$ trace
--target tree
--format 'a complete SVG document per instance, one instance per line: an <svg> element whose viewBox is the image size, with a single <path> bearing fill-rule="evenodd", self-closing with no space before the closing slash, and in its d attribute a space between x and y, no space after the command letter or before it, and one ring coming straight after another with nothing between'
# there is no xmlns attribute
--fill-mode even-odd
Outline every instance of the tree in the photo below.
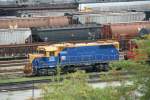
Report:
<svg viewBox="0 0 150 100"><path fill-rule="evenodd" d="M112 68L112 70L120 68L124 71L129 73L133 73L131 74L131 78L127 80L133 83L128 85L126 84L126 80L123 80L118 78L118 81L120 81L121 85L117 87L108 87L100 89L101 88L94 88L88 84L86 80L88 77L85 73L81 72L79 72L67 75L67 76L62 82L58 81L54 83L47 85L43 85L42 88L43 91L41 100L150 100L150 65L144 62L150 57L150 39L147 38L146 40L142 39L143 40L138 40L138 46L137 53L138 53L137 57L140 57L145 59L140 59L140 61L131 60L115 62L111 63L110 65ZM140 96L133 95L135 94L135 92L138 92L142 95ZM109 78L106 73L105 81L108 77ZM114 74L118 72L116 71L114 71ZM57 77L57 80L59 80L59 77Z"/></svg>

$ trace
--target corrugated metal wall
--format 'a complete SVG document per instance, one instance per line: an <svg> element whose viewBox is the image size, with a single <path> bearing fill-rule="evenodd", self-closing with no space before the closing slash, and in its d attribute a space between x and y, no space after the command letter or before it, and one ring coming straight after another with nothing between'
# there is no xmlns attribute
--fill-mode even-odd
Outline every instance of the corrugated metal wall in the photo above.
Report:
<svg viewBox="0 0 150 100"><path fill-rule="evenodd" d="M17 44L24 44L26 41L31 35L31 30L28 28L24 29L0 29L0 45L4 45Z"/></svg>
<svg viewBox="0 0 150 100"><path fill-rule="evenodd" d="M91 8L93 9L91 10L98 11L123 11L127 10L125 11L134 10L141 11L150 10L150 1L136 1L132 2L120 2L106 3L96 3L84 4L80 4L78 9L81 10L79 11L85 10L86 7Z"/></svg>
<svg viewBox="0 0 150 100"><path fill-rule="evenodd" d="M18 12L18 16L25 17L40 17L44 16L48 17L52 17L65 16L63 15L67 12L75 12L75 10L61 10L57 11L43 10L37 10L39 11L32 10L29 10L25 11L20 11Z"/></svg>
<svg viewBox="0 0 150 100"><path fill-rule="evenodd" d="M17 3L13 0L0 0L0 5L15 5Z"/></svg>
<svg viewBox="0 0 150 100"><path fill-rule="evenodd" d="M75 15L72 17L77 18L78 18L79 22L83 24L88 23L96 23L100 24L111 23L123 23L130 22L143 21L145 18L145 14L141 12L128 12L124 13L105 13L95 14L91 14Z"/></svg>

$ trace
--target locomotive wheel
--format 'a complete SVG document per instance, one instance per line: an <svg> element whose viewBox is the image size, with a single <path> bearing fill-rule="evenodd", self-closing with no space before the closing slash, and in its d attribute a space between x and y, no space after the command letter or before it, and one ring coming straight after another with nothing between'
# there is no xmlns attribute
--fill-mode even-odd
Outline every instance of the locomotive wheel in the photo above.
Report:
<svg viewBox="0 0 150 100"><path fill-rule="evenodd" d="M75 72L77 70L73 67L75 66L69 66L71 67L66 66L62 68L62 72L65 74Z"/></svg>
<svg viewBox="0 0 150 100"><path fill-rule="evenodd" d="M37 73L38 76L42 76L46 75L46 69L39 69L38 68Z"/></svg>
<svg viewBox="0 0 150 100"><path fill-rule="evenodd" d="M47 75L50 76L56 75L56 70L54 69L47 68Z"/></svg>
<svg viewBox="0 0 150 100"><path fill-rule="evenodd" d="M95 72L101 72L102 70L102 65L97 65L93 68L95 68Z"/></svg>
<svg viewBox="0 0 150 100"><path fill-rule="evenodd" d="M104 64L103 65L102 71L106 71L105 72L109 71L109 64L106 63Z"/></svg>
<svg viewBox="0 0 150 100"><path fill-rule="evenodd" d="M33 68L32 75L32 76L36 76L38 73L37 74L37 69Z"/></svg>
<svg viewBox="0 0 150 100"><path fill-rule="evenodd" d="M103 66L100 64L94 64L96 65L92 65L93 70L91 71L97 72L101 72L103 70Z"/></svg>

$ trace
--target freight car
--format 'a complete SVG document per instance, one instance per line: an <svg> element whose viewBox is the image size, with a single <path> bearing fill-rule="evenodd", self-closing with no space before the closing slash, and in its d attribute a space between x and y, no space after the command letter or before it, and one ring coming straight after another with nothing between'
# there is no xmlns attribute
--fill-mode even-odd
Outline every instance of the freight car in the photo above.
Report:
<svg viewBox="0 0 150 100"><path fill-rule="evenodd" d="M24 28L39 27L58 27L65 26L69 25L69 23L71 19L66 16L60 16L58 17L39 17L23 18L17 18L19 17L10 18L12 17L8 18L10 17L4 18L0 18L0 29L16 28Z"/></svg>
<svg viewBox="0 0 150 100"><path fill-rule="evenodd" d="M150 2L149 0L145 0L137 1L138 0L131 2L117 2L101 3L93 3L83 4L79 4L79 8L78 6L79 11L85 11L87 7L88 8L89 8L93 10L94 11L104 11L108 12L106 11L113 12L128 11L148 11L150 10L149 5L150 7Z"/></svg>
<svg viewBox="0 0 150 100"><path fill-rule="evenodd" d="M150 26L150 21L143 21L139 22L127 23L114 24L111 24L109 25L112 32L113 36L121 35L125 35L131 37L139 36L139 34L138 34L141 29L144 28L149 28Z"/></svg>
<svg viewBox="0 0 150 100"><path fill-rule="evenodd" d="M16 15L14 16L21 17L39 17L44 16L47 17L45 16L51 17L64 16L65 13L68 12L74 12L77 10L27 10L25 11L18 11Z"/></svg>
<svg viewBox="0 0 150 100"><path fill-rule="evenodd" d="M99 24L83 24L85 25L79 24L75 25L71 25L67 27L55 28L33 28L32 31L33 42L60 42L73 41L90 40L107 39L114 39L120 42L120 48L121 50L125 50L128 48L127 45L128 41L133 38L138 36L142 34L139 33L141 28L146 28L150 27L150 22L148 21L142 21L140 22L126 23L108 24L101 25Z"/></svg>
<svg viewBox="0 0 150 100"><path fill-rule="evenodd" d="M32 28L32 38L33 42L60 42L73 41L90 40L95 40L100 39L102 38L101 33L101 28L102 26L98 24L87 24L85 25L79 24L75 25L70 25L66 27L50 28Z"/></svg>
<svg viewBox="0 0 150 100"><path fill-rule="evenodd" d="M84 70L88 70L90 69L98 71L101 70L107 71L108 69L108 63L112 61L119 60L119 50L118 52L119 47L119 43L114 41L95 41L97 42L81 43L71 43L55 44L48 46L39 46L38 49L39 54L29 54L30 62L25 68L24 71L26 74L30 74L31 73L34 75L50 75L56 73L57 66L58 67L60 67L63 72L66 72L78 69Z"/></svg>
<svg viewBox="0 0 150 100"><path fill-rule="evenodd" d="M150 33L150 28L146 27L148 28L144 28L140 29L139 34L140 37L142 37L146 35L149 35Z"/></svg>
<svg viewBox="0 0 150 100"><path fill-rule="evenodd" d="M104 24L109 23L113 24L116 23L129 23L139 21L143 21L146 17L145 13L143 12L116 12L118 13L110 12L88 12L86 13L82 13L72 14L73 18L74 19L78 20L80 24L81 23L82 24L91 23Z"/></svg>
<svg viewBox="0 0 150 100"><path fill-rule="evenodd" d="M127 50L128 47L127 44L129 41L129 40L142 35L143 34L139 31L143 28L149 28L150 26L150 22L148 21L141 21L141 22L125 23L109 24L105 24L102 29L101 31L101 35L106 38L111 38L116 40L120 42L120 48L123 50Z"/></svg>
<svg viewBox="0 0 150 100"><path fill-rule="evenodd" d="M11 45L16 44L23 44L32 42L31 33L31 32L30 28L22 28L18 29L0 29L0 45L8 45L13 44Z"/></svg>

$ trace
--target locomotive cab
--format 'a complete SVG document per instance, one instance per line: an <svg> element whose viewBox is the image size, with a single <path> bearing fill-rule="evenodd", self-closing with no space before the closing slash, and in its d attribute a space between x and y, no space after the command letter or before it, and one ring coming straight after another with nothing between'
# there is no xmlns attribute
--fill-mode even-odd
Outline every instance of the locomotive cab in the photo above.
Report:
<svg viewBox="0 0 150 100"><path fill-rule="evenodd" d="M29 74L33 73L33 66L43 66L45 63L45 67L47 65L48 67L51 63L49 62L54 62L56 57L54 57L58 55L58 48L53 46L39 46L35 52L36 53L30 54L28 55L29 59L29 64L26 65L24 69L24 73ZM42 64L40 65L35 65L38 63Z"/></svg>

